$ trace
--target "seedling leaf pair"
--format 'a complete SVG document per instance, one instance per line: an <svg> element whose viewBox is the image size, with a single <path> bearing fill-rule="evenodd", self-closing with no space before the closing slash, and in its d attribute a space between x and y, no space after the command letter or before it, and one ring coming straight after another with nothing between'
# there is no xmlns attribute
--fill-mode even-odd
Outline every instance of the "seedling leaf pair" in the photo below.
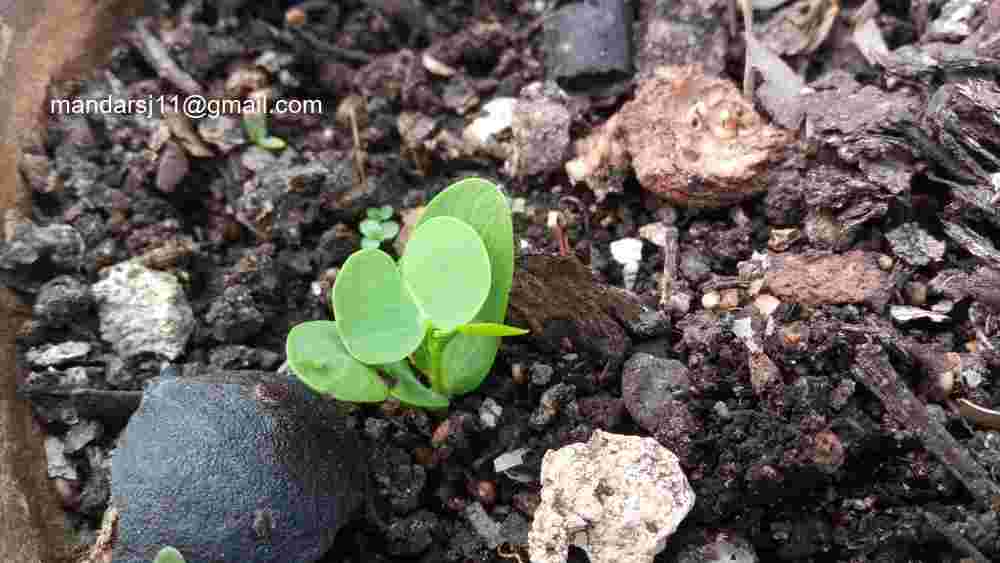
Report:
<svg viewBox="0 0 1000 563"><path fill-rule="evenodd" d="M348 258L338 274L330 299L337 321L314 321L301 324L290 331L286 345L289 366L311 389L344 400L361 402L378 401L392 395L409 404L430 408L447 407L448 397L475 390L490 371L502 336L517 336L528 331L503 325L513 273L513 231L505 197L489 182L472 178L454 184L431 201L418 223L399 262L377 248L362 249ZM367 221L375 222L392 215L392 208L369 208ZM413 367L428 377L432 388L424 387ZM375 228L362 222L362 232Z"/></svg>

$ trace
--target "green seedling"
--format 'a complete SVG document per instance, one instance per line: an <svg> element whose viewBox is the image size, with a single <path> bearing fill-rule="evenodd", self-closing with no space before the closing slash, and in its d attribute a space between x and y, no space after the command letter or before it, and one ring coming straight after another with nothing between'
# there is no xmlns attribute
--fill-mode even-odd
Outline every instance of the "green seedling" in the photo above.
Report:
<svg viewBox="0 0 1000 563"><path fill-rule="evenodd" d="M429 203L414 230L399 262L377 248L360 249L348 258L338 274L330 295L336 321L308 321L293 327L286 340L287 365L309 388L340 400L356 402L377 402L393 396L404 403L425 408L447 408L450 397L474 391L490 372L502 337L526 334L526 330L504 325L513 274L514 247L511 214L505 198L493 183L473 177L453 184Z"/></svg>
<svg viewBox="0 0 1000 563"><path fill-rule="evenodd" d="M391 221L394 211L391 206L385 205L386 206L367 208L366 219L361 222L359 229L363 236L361 243L362 249L368 249L379 248L383 242L391 240L398 235L400 228L398 223L392 220Z"/></svg>
<svg viewBox="0 0 1000 563"><path fill-rule="evenodd" d="M186 563L185 559L181 553L176 549L169 546L167 546L160 549L155 558L153 563Z"/></svg>
<svg viewBox="0 0 1000 563"><path fill-rule="evenodd" d="M269 135L266 114L262 112L249 112L243 114L243 126L251 142L263 148L276 151L284 149L287 146L285 141L281 138Z"/></svg>

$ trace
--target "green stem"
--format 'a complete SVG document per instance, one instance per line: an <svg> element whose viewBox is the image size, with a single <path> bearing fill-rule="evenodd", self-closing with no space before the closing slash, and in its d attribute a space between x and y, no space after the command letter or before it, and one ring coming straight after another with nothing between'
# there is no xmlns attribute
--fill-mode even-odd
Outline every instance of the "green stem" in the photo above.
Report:
<svg viewBox="0 0 1000 563"><path fill-rule="evenodd" d="M454 337L457 331L442 332L435 330L431 330L428 335L428 350L430 354L430 378L432 389L442 395L448 396L445 384L442 366L443 356L443 351L448 342Z"/></svg>

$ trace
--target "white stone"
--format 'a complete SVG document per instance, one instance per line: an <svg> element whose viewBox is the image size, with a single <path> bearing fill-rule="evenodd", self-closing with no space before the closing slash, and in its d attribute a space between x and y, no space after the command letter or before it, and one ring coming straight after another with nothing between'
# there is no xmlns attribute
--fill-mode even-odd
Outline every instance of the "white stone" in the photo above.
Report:
<svg viewBox="0 0 1000 563"><path fill-rule="evenodd" d="M79 475L76 468L65 456L65 446L63 441L57 437L50 436L45 439L44 445L47 459L47 470L49 478L63 478L69 480L75 481L79 479Z"/></svg>
<svg viewBox="0 0 1000 563"><path fill-rule="evenodd" d="M156 353L173 360L182 354L195 326L193 314L182 287L174 275L166 272L150 270L134 260L113 266L107 277L91 287L99 308L101 337L113 346L117 354L125 358L144 352Z"/></svg>
<svg viewBox="0 0 1000 563"><path fill-rule="evenodd" d="M545 453L541 473L541 503L535 514L529 538L530 558L535 563L563 563L566 559L569 545L575 545L587 552L590 563L651 563L694 505L695 495L675 455L652 438L611 434L596 429L589 442L573 444Z"/></svg>
<svg viewBox="0 0 1000 563"><path fill-rule="evenodd" d="M69 341L56 344L31 349L27 352L26 358L29 363L36 366L56 366L85 358L91 351L92 347L90 343L79 341Z"/></svg>

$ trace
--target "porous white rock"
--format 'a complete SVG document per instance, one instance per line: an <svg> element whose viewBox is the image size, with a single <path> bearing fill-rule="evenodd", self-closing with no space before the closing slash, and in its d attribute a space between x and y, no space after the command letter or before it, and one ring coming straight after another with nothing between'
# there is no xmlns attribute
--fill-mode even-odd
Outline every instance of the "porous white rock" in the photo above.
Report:
<svg viewBox="0 0 1000 563"><path fill-rule="evenodd" d="M144 352L153 352L172 360L182 354L195 326L194 316L183 289L175 276L167 272L150 270L134 260L113 266L107 277L91 287L99 308L101 338L112 344L117 354L125 358Z"/></svg>
<svg viewBox="0 0 1000 563"><path fill-rule="evenodd" d="M570 544L586 551L591 563L651 563L694 505L695 495L675 455L652 438L614 434L596 430L589 442L573 444L545 453L541 473L542 486L541 503L535 514L529 538L530 558L535 563L564 563Z"/></svg>

